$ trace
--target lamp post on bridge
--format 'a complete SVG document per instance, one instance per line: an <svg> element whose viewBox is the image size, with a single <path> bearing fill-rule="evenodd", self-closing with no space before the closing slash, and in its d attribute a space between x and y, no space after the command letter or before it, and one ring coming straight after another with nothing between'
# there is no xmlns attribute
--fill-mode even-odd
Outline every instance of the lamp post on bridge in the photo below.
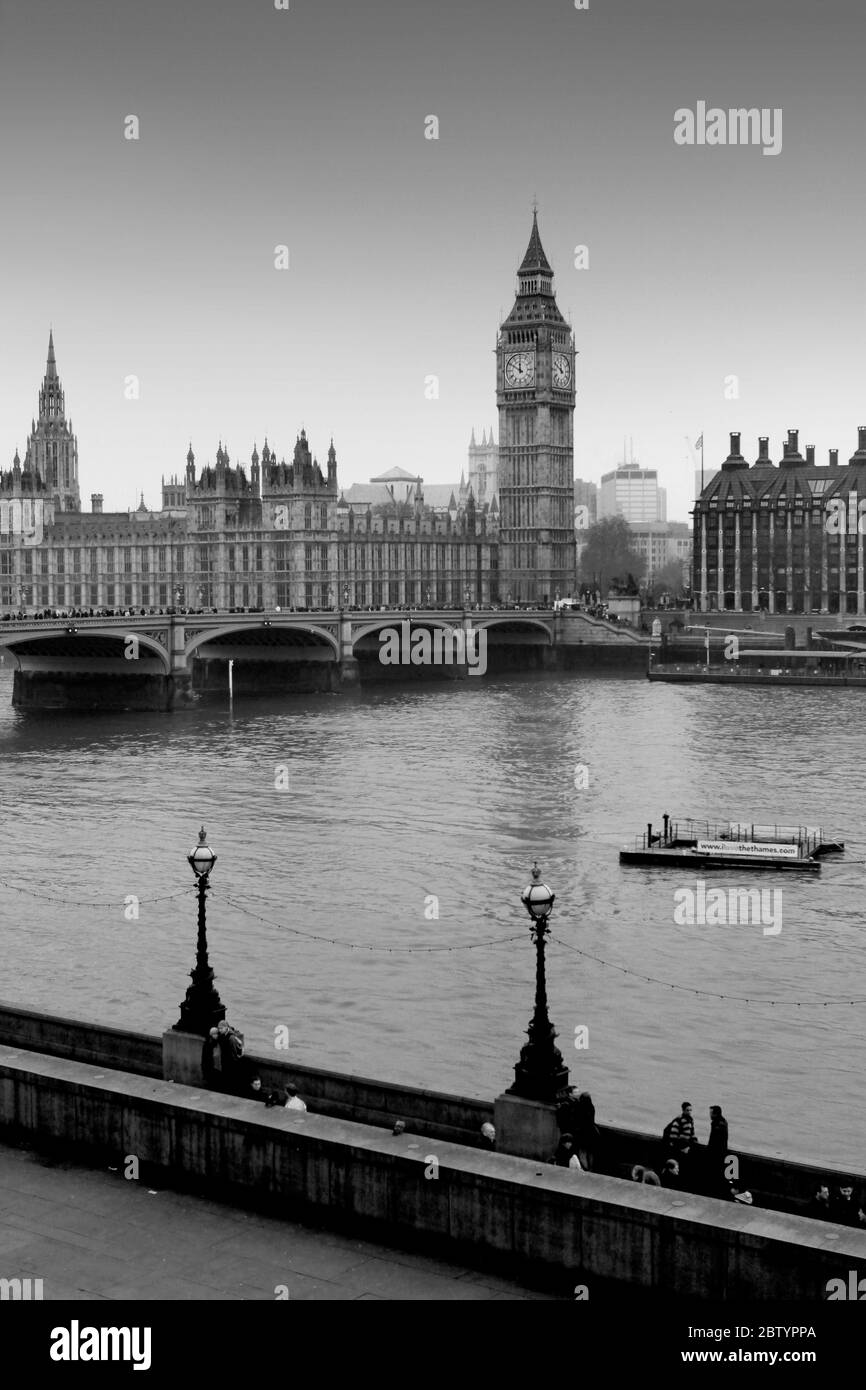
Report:
<svg viewBox="0 0 866 1390"><path fill-rule="evenodd" d="M549 1158L556 1148L558 1140L557 1102L567 1089L569 1072L555 1043L557 1035L549 1016L545 972L545 940L549 930L549 919L556 896L543 881L536 861L533 867L531 881L520 897L532 920L531 937L536 947L536 984L534 1013L527 1030L528 1041L521 1048L519 1061L514 1067L515 1081L495 1102L495 1124L498 1150L539 1159Z"/></svg>
<svg viewBox="0 0 866 1390"><path fill-rule="evenodd" d="M206 842L206 831L202 826L197 845L188 856L188 861L197 879L198 923L196 965L190 973L192 982L180 1007L180 1019L174 1026L174 1031L196 1034L207 1038L209 1031L225 1018L226 1010L214 985L214 972L209 963L206 932L206 897L209 887L209 876L217 858Z"/></svg>

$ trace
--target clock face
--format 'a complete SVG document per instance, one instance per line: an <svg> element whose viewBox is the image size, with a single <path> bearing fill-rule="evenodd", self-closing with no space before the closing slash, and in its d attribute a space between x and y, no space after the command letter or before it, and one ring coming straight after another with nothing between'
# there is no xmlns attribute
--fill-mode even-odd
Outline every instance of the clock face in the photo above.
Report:
<svg viewBox="0 0 866 1390"><path fill-rule="evenodd" d="M507 357L505 363L505 380L507 385L514 387L528 387L534 383L535 375L535 356L533 352L520 352Z"/></svg>
<svg viewBox="0 0 866 1390"><path fill-rule="evenodd" d="M564 388L569 385L571 378L571 367L569 359L565 354L558 353L554 354L552 368L553 384L557 387Z"/></svg>

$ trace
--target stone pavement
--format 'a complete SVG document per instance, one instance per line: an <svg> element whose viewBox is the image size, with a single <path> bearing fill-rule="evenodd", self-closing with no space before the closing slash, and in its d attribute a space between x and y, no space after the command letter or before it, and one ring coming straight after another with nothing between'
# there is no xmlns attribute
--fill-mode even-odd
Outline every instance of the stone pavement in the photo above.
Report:
<svg viewBox="0 0 866 1390"><path fill-rule="evenodd" d="M549 1300L547 1295L524 1289L510 1280L456 1266L421 1254L397 1250L163 1189L156 1191L113 1171L81 1168L28 1152L0 1146L0 1278L42 1278L44 1300L275 1300L277 1286L286 1285L291 1300Z"/></svg>

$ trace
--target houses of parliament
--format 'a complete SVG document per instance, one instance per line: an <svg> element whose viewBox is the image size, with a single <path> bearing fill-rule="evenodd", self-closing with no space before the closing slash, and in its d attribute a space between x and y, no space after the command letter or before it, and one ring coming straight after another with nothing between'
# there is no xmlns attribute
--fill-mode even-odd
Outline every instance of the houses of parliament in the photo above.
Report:
<svg viewBox="0 0 866 1390"><path fill-rule="evenodd" d="M340 489L333 439L323 469L301 430L288 463L266 440L260 456L254 445L247 466L232 461L220 441L213 461L199 468L190 445L183 474L162 482L161 509L105 513L101 495L92 493L90 512L81 510L77 449L50 333L45 374L23 461L16 450L11 468L0 472L0 610L186 607L315 609L345 606L457 606L515 601L548 602L574 586L573 473L574 346L553 294L552 275L534 217L529 246L519 269L515 306L499 330L497 354L498 451L491 439L469 445L469 477L453 488L425 487L422 478L395 467L364 486Z"/></svg>

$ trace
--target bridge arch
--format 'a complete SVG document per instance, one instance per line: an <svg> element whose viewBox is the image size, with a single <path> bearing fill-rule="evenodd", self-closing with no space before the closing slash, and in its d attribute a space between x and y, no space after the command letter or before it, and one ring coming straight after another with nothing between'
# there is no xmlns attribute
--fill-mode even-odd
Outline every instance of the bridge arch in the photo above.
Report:
<svg viewBox="0 0 866 1390"><path fill-rule="evenodd" d="M194 655L197 649L203 646L216 643L225 638L242 638L254 634L261 635L266 633L270 635L285 634L287 639L296 636L311 635L331 648L337 661L340 655L339 638L327 628L314 623L281 622L277 618L249 624L228 623L222 626L203 628L185 642L184 653L187 660ZM256 648L251 644L250 649L251 657ZM293 645L289 639L283 645ZM195 626L194 619L190 626Z"/></svg>
<svg viewBox="0 0 866 1390"><path fill-rule="evenodd" d="M479 616L477 621L473 620L473 627L479 630L485 629L490 630L497 628L513 632L518 631L524 631L530 628L543 633L551 646L554 641L554 634L552 624L535 617L507 614L509 615L495 615L485 618Z"/></svg>
<svg viewBox="0 0 866 1390"><path fill-rule="evenodd" d="M0 627L0 647L16 658L20 670L28 658L39 659L55 658L61 663L89 660L116 660L133 674L135 660L144 654L159 661L163 675L171 672L171 659L166 649L157 639L134 630L126 631L117 627L81 626L71 623L64 628L35 633L32 628L17 634L11 624ZM130 650L136 652L135 656L125 655ZM134 641L135 646L130 649L129 644Z"/></svg>
<svg viewBox="0 0 866 1390"><path fill-rule="evenodd" d="M452 623L440 618L418 614L398 613L383 616L379 619L367 622L357 628L353 626L351 639L353 651L365 637L388 628L393 628L400 632L402 621L409 621L410 629L427 628L438 628L450 632L461 627L460 623Z"/></svg>

